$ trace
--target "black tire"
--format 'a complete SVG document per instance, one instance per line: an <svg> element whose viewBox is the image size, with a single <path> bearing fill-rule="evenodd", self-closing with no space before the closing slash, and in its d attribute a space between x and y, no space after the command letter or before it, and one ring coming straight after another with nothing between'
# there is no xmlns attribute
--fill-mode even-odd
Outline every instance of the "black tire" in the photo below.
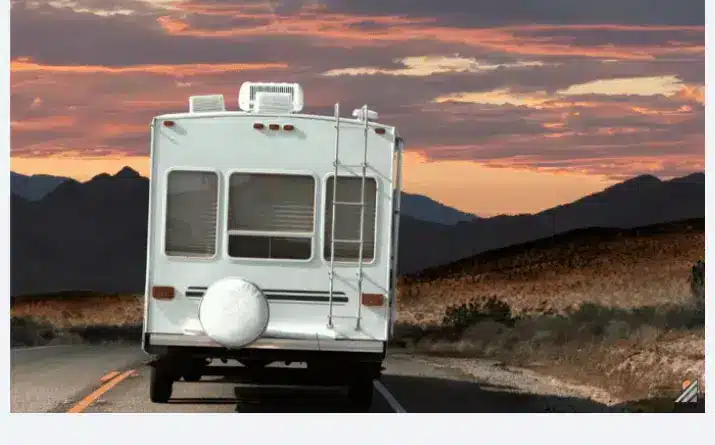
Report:
<svg viewBox="0 0 715 445"><path fill-rule="evenodd" d="M204 360L198 360L188 364L187 368L182 375L184 381L189 382L196 382L200 381L203 375L203 372L208 363Z"/></svg>
<svg viewBox="0 0 715 445"><path fill-rule="evenodd" d="M201 380L202 376L201 370L199 369L192 369L192 370L185 372L182 377L185 382L197 382Z"/></svg>
<svg viewBox="0 0 715 445"><path fill-rule="evenodd" d="M348 401L351 411L356 412L369 412L372 405L374 389L372 379L361 379L360 381L352 382L348 388Z"/></svg>
<svg viewBox="0 0 715 445"><path fill-rule="evenodd" d="M150 400L154 403L167 403L171 397L173 388L173 379L169 373L162 369L159 365L151 366L150 383Z"/></svg>

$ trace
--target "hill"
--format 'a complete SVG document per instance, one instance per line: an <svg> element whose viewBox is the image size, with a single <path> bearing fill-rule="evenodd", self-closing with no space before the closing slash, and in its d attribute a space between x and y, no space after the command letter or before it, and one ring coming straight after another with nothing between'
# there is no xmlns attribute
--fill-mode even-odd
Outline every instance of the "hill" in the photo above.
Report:
<svg viewBox="0 0 715 445"><path fill-rule="evenodd" d="M549 238L493 250L423 271L400 279L400 320L409 323L428 325L440 324L447 305L461 304L480 297L494 297L508 304L515 314L563 313L585 303L595 303L604 307L619 308L635 308L686 302L690 294L688 279L690 270L695 261L704 258L705 219L699 218L628 229L604 228L578 229Z"/></svg>
<svg viewBox="0 0 715 445"><path fill-rule="evenodd" d="M463 222L473 221L479 219L476 215L460 211L423 195L413 194L402 192L401 194L402 204L401 211L412 218L424 221L446 225L454 225Z"/></svg>
<svg viewBox="0 0 715 445"><path fill-rule="evenodd" d="M62 183L70 179L68 178L59 176L43 175L41 174L28 176L11 171L11 190L13 194L31 201L35 201L41 199Z"/></svg>
<svg viewBox="0 0 715 445"><path fill-rule="evenodd" d="M113 175L101 174L84 183L66 179L41 199L33 201L13 193L11 205L11 294L16 295L72 290L111 292L141 292L144 281L148 180L128 167ZM406 194L403 204L414 213L403 215L400 235L399 274L412 274L431 267L449 263L482 252L553 236L558 233L580 228L599 226L624 228L704 216L704 174L697 174L669 181L662 181L653 177L638 177L568 204L533 215L498 216L491 218L470 217L454 225L442 224L434 221L453 222L462 217L463 213L427 199Z"/></svg>

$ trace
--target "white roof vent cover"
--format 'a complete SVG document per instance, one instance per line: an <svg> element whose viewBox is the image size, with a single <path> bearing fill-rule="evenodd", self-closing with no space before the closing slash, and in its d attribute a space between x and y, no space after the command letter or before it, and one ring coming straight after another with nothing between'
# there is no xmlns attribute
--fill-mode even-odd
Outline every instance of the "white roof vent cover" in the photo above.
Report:
<svg viewBox="0 0 715 445"><path fill-rule="evenodd" d="M367 119L368 120L374 121L378 119L379 115L376 111L367 109L363 107L364 108L355 109L352 116L359 120L363 121ZM367 111L367 116L365 112L365 111Z"/></svg>
<svg viewBox="0 0 715 445"><path fill-rule="evenodd" d="M304 104L304 97L302 87L296 83L245 82L241 86L239 93L239 106L242 111L259 111L258 108L262 108L262 112L289 113L302 111Z"/></svg>
<svg viewBox="0 0 715 445"><path fill-rule="evenodd" d="M219 94L220 95L206 95L190 96L190 113L213 112L218 112L225 111L225 107L224 96Z"/></svg>

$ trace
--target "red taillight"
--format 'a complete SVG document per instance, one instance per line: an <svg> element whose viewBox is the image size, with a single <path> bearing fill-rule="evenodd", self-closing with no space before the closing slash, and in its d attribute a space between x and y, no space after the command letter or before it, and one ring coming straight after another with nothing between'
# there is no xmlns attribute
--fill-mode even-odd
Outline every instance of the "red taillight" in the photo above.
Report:
<svg viewBox="0 0 715 445"><path fill-rule="evenodd" d="M152 286L152 298L160 300L170 300L174 298L175 293L175 289L170 286Z"/></svg>
<svg viewBox="0 0 715 445"><path fill-rule="evenodd" d="M169 127L173 127L175 124L175 122L170 120L167 120L163 122L164 126Z"/></svg>
<svg viewBox="0 0 715 445"><path fill-rule="evenodd" d="M276 124L270 124L269 127L269 129L275 131L280 129L280 125Z"/></svg>
<svg viewBox="0 0 715 445"><path fill-rule="evenodd" d="M254 123L253 128L256 129L261 130L265 128L265 125L261 123Z"/></svg>
<svg viewBox="0 0 715 445"><path fill-rule="evenodd" d="M385 134L386 130L384 128L378 127L380 128L375 128L375 133L380 134L380 135Z"/></svg>
<svg viewBox="0 0 715 445"><path fill-rule="evenodd" d="M374 294L364 293L361 298L363 306L382 306L384 301L384 294Z"/></svg>
<svg viewBox="0 0 715 445"><path fill-rule="evenodd" d="M292 131L294 130L294 126L290 124L287 124L283 126L283 129L287 131Z"/></svg>

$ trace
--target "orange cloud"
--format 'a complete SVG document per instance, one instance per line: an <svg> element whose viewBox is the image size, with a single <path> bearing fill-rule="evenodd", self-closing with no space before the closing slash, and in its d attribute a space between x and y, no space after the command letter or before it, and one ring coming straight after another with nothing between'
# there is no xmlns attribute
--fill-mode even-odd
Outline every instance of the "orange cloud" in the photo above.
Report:
<svg viewBox="0 0 715 445"><path fill-rule="evenodd" d="M674 97L681 99L689 100L697 102L704 104L705 98L704 86L690 84L686 84L679 91L674 94Z"/></svg>
<svg viewBox="0 0 715 445"><path fill-rule="evenodd" d="M11 121L11 131L16 132L18 131L23 132L32 132L54 130L61 128L71 127L75 124L75 120L70 116L52 116L48 117L23 120L15 120Z"/></svg>
<svg viewBox="0 0 715 445"><path fill-rule="evenodd" d="M138 124L128 124L108 123L104 123L99 126L96 131L104 137L110 137L121 136L129 134L140 134L149 132L149 124L142 125Z"/></svg>
<svg viewBox="0 0 715 445"><path fill-rule="evenodd" d="M344 46L349 42L351 46L374 46L381 43L402 42L413 40L430 40L450 44L461 44L509 53L540 56L579 56L615 59L650 60L657 56L676 52L703 54L705 45L685 42L669 42L668 46L663 45L651 46L621 45L617 47L610 45L576 46L560 42L556 38L524 35L529 32L586 30L609 31L628 31L649 32L653 31L704 32L704 27L692 26L645 26L604 24L584 25L534 25L485 28L459 28L438 26L435 18L411 18L396 16L355 16L333 13L318 13L305 9L292 16L277 16L258 7L248 8L241 6L207 6L191 4L178 4L177 8L181 14L158 17L157 21L166 34L210 38L251 37L271 35L284 35L319 38L322 44ZM259 26L254 24L223 29L205 29L193 27L183 17L187 15L220 15L234 19L259 20L267 23ZM386 26L382 28L365 29L358 26L365 22Z"/></svg>
<svg viewBox="0 0 715 445"><path fill-rule="evenodd" d="M246 63L224 64L187 64L165 65L137 65L121 67L113 67L98 65L46 65L34 62L29 58L18 58L11 61L11 73L29 73L36 72L45 73L90 74L119 74L136 73L166 75L175 77L217 74L222 74L228 71L247 71L277 69L284 69L289 67L284 63Z"/></svg>

